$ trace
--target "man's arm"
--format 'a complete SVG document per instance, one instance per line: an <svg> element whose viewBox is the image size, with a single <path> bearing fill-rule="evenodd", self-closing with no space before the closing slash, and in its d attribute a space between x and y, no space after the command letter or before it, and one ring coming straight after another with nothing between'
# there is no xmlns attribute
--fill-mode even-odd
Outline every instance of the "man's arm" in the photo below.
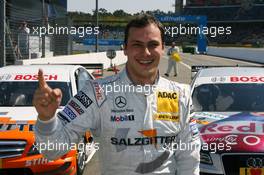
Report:
<svg viewBox="0 0 264 175"><path fill-rule="evenodd" d="M191 120L190 117L190 108L191 98L189 88L185 88L184 92L182 96L184 100L180 102L181 108L181 114L183 117L181 122L181 126L182 130L179 134L178 137L178 148L184 148L176 150L175 155L177 171L176 174L179 175L199 175L200 153L200 146L201 146L199 134L195 121ZM181 145L182 143L182 147L180 147Z"/></svg>
<svg viewBox="0 0 264 175"><path fill-rule="evenodd" d="M90 128L96 129L98 117L99 114L95 112L97 108L92 90L90 82L87 83L88 88L81 91L70 100L63 110L55 114L59 103L54 102L60 102L60 96L53 96L52 93L53 90L48 86L44 80L42 72L40 70L39 77L39 87L36 91L34 95L33 103L35 107L39 114L35 127L36 145L43 155L49 159L55 159L60 157L68 152L69 150L74 148L81 138L86 130ZM90 92L87 91L90 89Z"/></svg>
<svg viewBox="0 0 264 175"><path fill-rule="evenodd" d="M193 136L191 129L194 126L190 126L193 124L188 123L185 129L181 132L179 136L179 140L178 144L183 144L182 148L184 148L181 150L177 150L175 154L177 171L176 175L187 175L185 174L192 175L199 175L200 152L200 140L199 136Z"/></svg>

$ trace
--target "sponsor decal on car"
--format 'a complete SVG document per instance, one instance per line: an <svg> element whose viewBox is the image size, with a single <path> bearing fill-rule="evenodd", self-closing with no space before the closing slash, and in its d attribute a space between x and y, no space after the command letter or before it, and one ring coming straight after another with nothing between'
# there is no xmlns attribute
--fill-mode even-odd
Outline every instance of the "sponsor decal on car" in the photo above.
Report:
<svg viewBox="0 0 264 175"><path fill-rule="evenodd" d="M211 81L214 82L226 82L227 78L223 76L219 77L211 77Z"/></svg>
<svg viewBox="0 0 264 175"><path fill-rule="evenodd" d="M34 129L34 127L35 121L20 121L10 120L12 119L8 117L4 118L1 117L0 124L0 132L15 130L22 131L33 131Z"/></svg>
<svg viewBox="0 0 264 175"><path fill-rule="evenodd" d="M1 75L0 76L0 81L9 80L11 79L12 75L8 74L3 74Z"/></svg>
<svg viewBox="0 0 264 175"><path fill-rule="evenodd" d="M239 175L263 175L264 173L264 168L240 168L239 173Z"/></svg>
<svg viewBox="0 0 264 175"><path fill-rule="evenodd" d="M0 116L6 116L8 113L9 112L0 112Z"/></svg>
<svg viewBox="0 0 264 175"><path fill-rule="evenodd" d="M198 77L195 82L195 85L198 86L202 84L207 84L224 83L263 83L264 81L264 77L262 76L220 76L216 77Z"/></svg>
<svg viewBox="0 0 264 175"><path fill-rule="evenodd" d="M249 83L256 82L264 82L264 77L262 76L233 76L231 77L230 78L230 82L234 82L245 83L251 82Z"/></svg>
<svg viewBox="0 0 264 175"><path fill-rule="evenodd" d="M43 157L41 158L34 159L30 160L27 160L25 164L26 167L38 165L46 164L50 162L54 162L52 160L48 160L48 159Z"/></svg>
<svg viewBox="0 0 264 175"><path fill-rule="evenodd" d="M202 118L206 118L215 120L219 120L227 118L229 116L225 115L219 114L207 112L195 112L193 116L193 118L197 119Z"/></svg>
<svg viewBox="0 0 264 175"><path fill-rule="evenodd" d="M233 151L243 151L264 152L264 134L263 136L264 130L264 121L262 117L258 116L251 115L248 113L239 113L241 114L236 114L229 117L225 119L211 123L200 128L200 134L204 141L208 143L226 143L231 146Z"/></svg>
<svg viewBox="0 0 264 175"><path fill-rule="evenodd" d="M246 134L263 134L264 132L264 122L260 122L252 121L251 122L245 121L236 121L228 122L223 121L215 123L214 123L207 125L202 128L201 127L200 133L202 134L227 133Z"/></svg>
<svg viewBox="0 0 264 175"><path fill-rule="evenodd" d="M203 84L209 84L222 83L226 83L230 82L230 78L227 76L215 76L211 77L197 77L196 82L195 80L195 85L198 85L196 86Z"/></svg>
<svg viewBox="0 0 264 175"><path fill-rule="evenodd" d="M17 75L15 75L14 80L38 80L38 76L37 74L35 75L25 74L27 75L19 74ZM58 75L43 75L45 80L58 80Z"/></svg>
<svg viewBox="0 0 264 175"><path fill-rule="evenodd" d="M253 156L249 158L246 161L246 166L248 167L240 167L239 171L239 175L263 175L264 173L264 158L261 156L254 156L253 158Z"/></svg>
<svg viewBox="0 0 264 175"><path fill-rule="evenodd" d="M221 120L227 118L228 116L226 115L218 114L207 112L196 112L192 114L192 118L195 119L197 124L204 125L208 124L217 120Z"/></svg>

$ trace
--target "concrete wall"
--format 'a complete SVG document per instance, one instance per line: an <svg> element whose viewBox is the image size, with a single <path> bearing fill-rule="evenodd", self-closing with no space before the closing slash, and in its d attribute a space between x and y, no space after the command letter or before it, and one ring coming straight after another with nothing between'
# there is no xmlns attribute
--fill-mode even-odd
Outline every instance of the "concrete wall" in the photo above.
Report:
<svg viewBox="0 0 264 175"><path fill-rule="evenodd" d="M242 60L259 63L264 63L264 49L262 48L245 48L227 47L208 47L208 49L207 54L210 55L218 56L235 59Z"/></svg>
<svg viewBox="0 0 264 175"><path fill-rule="evenodd" d="M100 53L95 53L81 54L73 55L61 56L46 58L31 59L23 60L19 60L14 64L21 65L40 64L82 64L103 63L104 70L105 69L109 67L110 67L110 59L106 57L106 52L98 52ZM116 56L112 61L113 64L118 65L125 64L127 60L127 58L123 53L123 51L116 51Z"/></svg>

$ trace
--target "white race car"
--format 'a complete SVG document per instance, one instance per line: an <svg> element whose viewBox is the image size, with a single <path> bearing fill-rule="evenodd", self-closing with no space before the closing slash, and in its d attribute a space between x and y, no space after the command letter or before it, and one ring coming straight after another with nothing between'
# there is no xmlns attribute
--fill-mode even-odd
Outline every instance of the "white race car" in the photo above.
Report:
<svg viewBox="0 0 264 175"><path fill-rule="evenodd" d="M192 82L192 98L193 102L192 111L192 115L198 125L202 142L201 157L201 163L200 167L202 175L209 175L213 174L222 175L264 175L264 67L201 67L201 68L195 76Z"/></svg>
<svg viewBox="0 0 264 175"><path fill-rule="evenodd" d="M32 101L34 92L38 86L38 69L41 68L44 73L44 77L51 88L59 88L62 90L63 96L60 109L66 104L72 96L74 96L84 85L87 80L95 78L82 66L64 65L30 65L28 66L7 66L0 69L0 174L14 174L18 175L23 174L50 174L48 175L58 174L81 175L84 169L86 164L95 152L92 146L86 147L82 150L73 150L71 151L60 159L53 161L49 161L41 155L35 147L34 142L34 124L37 118L37 113L35 109L32 105ZM88 131L82 141L84 143L88 145L88 141L91 137ZM73 110L74 112L78 112L78 105Z"/></svg>

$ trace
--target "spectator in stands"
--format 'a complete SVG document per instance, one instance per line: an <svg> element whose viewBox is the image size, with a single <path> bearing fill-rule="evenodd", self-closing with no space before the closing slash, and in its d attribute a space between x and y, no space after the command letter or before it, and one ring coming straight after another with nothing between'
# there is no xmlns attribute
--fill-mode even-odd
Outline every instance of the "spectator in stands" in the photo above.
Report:
<svg viewBox="0 0 264 175"><path fill-rule="evenodd" d="M27 22L23 21L20 27L19 28L18 37L19 47L21 54L23 58L28 58L29 42L29 36L30 30L27 26Z"/></svg>
<svg viewBox="0 0 264 175"><path fill-rule="evenodd" d="M22 59L22 55L20 51L20 47L19 49L18 45L16 41L13 41L13 48L15 52L16 58L17 59Z"/></svg>

